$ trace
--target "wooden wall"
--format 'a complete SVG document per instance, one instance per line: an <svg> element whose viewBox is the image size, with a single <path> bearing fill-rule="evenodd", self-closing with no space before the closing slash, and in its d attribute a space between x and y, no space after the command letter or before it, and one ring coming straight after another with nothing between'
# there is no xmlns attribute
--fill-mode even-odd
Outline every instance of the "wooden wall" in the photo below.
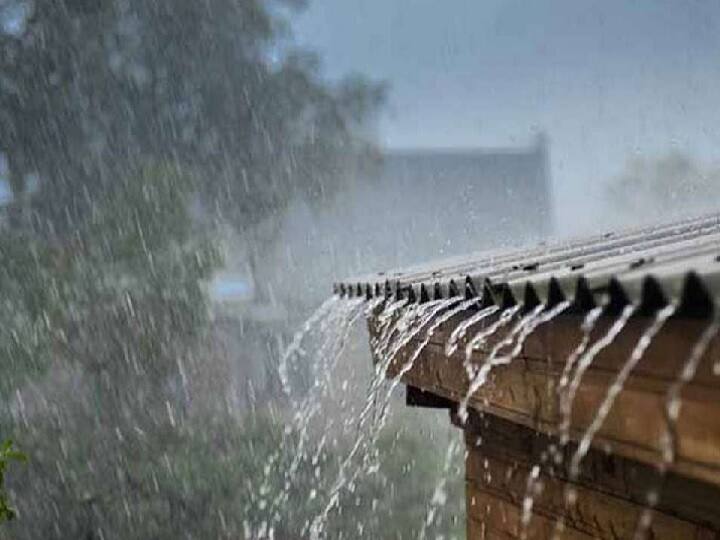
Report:
<svg viewBox="0 0 720 540"><path fill-rule="evenodd" d="M676 425L668 427L666 410L667 392L683 368L693 346L707 323L695 321L670 320L652 343L628 379L592 444L633 460L654 464L661 462L662 440L670 427L674 429L676 441L676 457L670 467L680 474L720 485L720 376L713 372L720 363L720 340L716 338L710 344L695 376L683 389L680 414ZM527 339L520 356L509 365L499 366L492 370L490 380L471 397L470 406L541 432L554 433L561 420L558 396L558 385L566 360L581 339L580 326L583 316L565 316L539 328ZM597 356L583 377L573 404L569 436L578 440L591 423L609 388L651 319L638 317L630 322L614 342ZM466 394L469 382L464 365L464 344L450 357L445 355L444 344L459 320L454 320L440 328L401 380L405 383L458 403ZM418 346L419 340L413 340L399 352L388 371L388 378L398 374ZM471 362L479 366L486 360L488 350L505 335L501 332L486 347L473 353ZM613 321L612 317L603 317L595 328L591 342L604 334Z"/></svg>
<svg viewBox="0 0 720 540"><path fill-rule="evenodd" d="M576 482L569 482L566 465L573 445L558 452L559 461L543 460L549 447L558 443L529 429L491 416L481 418L475 412L465 427L467 449L466 460L467 539L546 539L550 538L579 539L601 538L610 540L634 538L642 515L648 507L647 495L649 488L662 492L643 538L711 540L720 537L720 490L705 483L686 479L673 474L663 477L654 469L643 464L593 450L584 461L581 474ZM533 510L527 526L522 526L523 503L528 494L528 479L534 466L541 464L538 480L542 488L533 499ZM569 489L576 492L575 505L566 503Z"/></svg>
<svg viewBox="0 0 720 540"><path fill-rule="evenodd" d="M559 531L557 523L563 522L562 538L634 538L639 521L653 502L652 520L643 538L668 539L720 539L720 375L715 372L720 363L720 339L712 340L694 377L683 389L681 412L676 426L669 426L666 411L668 392L682 370L697 339L708 325L706 321L671 319L654 340L624 386L596 437L576 481L570 482L567 468L576 445L592 421L602 400L652 318L634 317L616 340L596 357L581 381L572 409L569 444L562 448L556 438L560 419L558 383L567 359L580 340L583 314L565 315L537 329L525 342L520 355L509 364L493 369L489 382L470 397L470 418L466 424L454 419L465 431L467 447L466 473L468 538L553 538ZM442 324L409 370L406 363L416 352L424 336L420 334L401 349L387 371L390 378L402 373L402 381L411 390L409 403L419 406L442 406L455 410L467 391L469 382L464 365L464 342L456 353L446 357L444 346L454 327L470 314L464 314ZM540 465L538 478L544 489L535 496L532 517L525 531L522 524L523 506L528 488L528 477L535 466ZM658 472L662 459L661 437L674 428L677 454L664 475ZM484 347L472 354L471 362L479 366L487 360L489 350L505 335L501 332ZM591 336L590 344L604 335L615 318L602 317ZM575 505L566 503L569 489L577 495ZM468 331L470 336L492 321L487 321ZM374 320L369 325L371 335L378 335ZM648 498L661 493L657 502Z"/></svg>

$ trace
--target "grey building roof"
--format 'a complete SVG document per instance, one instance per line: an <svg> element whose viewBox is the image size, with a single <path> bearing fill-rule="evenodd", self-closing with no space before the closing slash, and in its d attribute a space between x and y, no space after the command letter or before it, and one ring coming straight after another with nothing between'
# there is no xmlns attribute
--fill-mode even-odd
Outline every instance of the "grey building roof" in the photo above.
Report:
<svg viewBox="0 0 720 540"><path fill-rule="evenodd" d="M570 299L578 309L589 309L597 305L605 305L610 309L618 309L631 302L641 306L641 311L652 312L670 302L678 303L681 315L706 317L712 315L720 298L720 213L669 224L605 234L522 250L493 251L434 262L421 266L343 280L335 285L335 293L347 296L367 296L390 295L417 301L463 295L469 298L477 296L480 302L507 306L522 302L528 309L544 302L549 306Z"/></svg>

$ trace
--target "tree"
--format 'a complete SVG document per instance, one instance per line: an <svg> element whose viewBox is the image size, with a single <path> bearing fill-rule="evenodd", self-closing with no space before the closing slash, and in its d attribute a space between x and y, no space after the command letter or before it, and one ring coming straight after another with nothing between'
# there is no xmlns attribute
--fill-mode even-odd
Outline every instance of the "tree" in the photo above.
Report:
<svg viewBox="0 0 720 540"><path fill-rule="evenodd" d="M4 488L4 477L8 464L12 461L26 461L27 457L21 452L15 449L11 440L7 440L0 447L0 522L14 519L16 514L14 509L9 505Z"/></svg>
<svg viewBox="0 0 720 540"><path fill-rule="evenodd" d="M659 214L665 216L664 220L675 219L685 214L717 210L717 198L720 193L720 170L704 169L688 157L678 152L672 152L656 158L640 158L629 161L624 171L608 185L608 197L614 208L627 218L633 221L653 219ZM638 208L644 208L643 212L638 212Z"/></svg>
<svg viewBox="0 0 720 540"><path fill-rule="evenodd" d="M198 188L210 212L219 209L241 231L280 211L292 197L300 194L314 199L332 193L343 176L343 169L367 151L367 145L356 137L356 129L382 101L383 87L355 77L331 86L321 79L316 56L284 47L287 24L268 4L259 0L162 1L124 0L69 1L39 0L33 3L23 33L2 35L0 63L0 146L8 157L12 187L18 199L26 192L28 174L38 174L42 188L33 201L39 223L51 219L54 228L73 223L87 212L107 184L122 176L129 163L143 156L181 164L199 178Z"/></svg>
<svg viewBox="0 0 720 540"><path fill-rule="evenodd" d="M193 418L194 397L186 385L188 374L209 371L206 335L210 321L205 283L220 263L213 227L217 215L245 233L280 213L295 196L317 202L337 191L347 171L361 164L372 148L356 133L382 99L383 87L355 77L332 85L322 79L315 56L289 49L285 40L287 21L280 16L280 4L253 0L39 0L20 2L26 12L12 32L0 33L0 149L8 160L14 198L0 240L0 296L0 357L3 365L1 426L33 457L19 479L11 478L21 519L10 525L14 537L175 537L198 521L196 508L208 510L204 474L193 474L194 464L225 473L212 459L226 459L233 450L219 447L245 433ZM202 522L191 535L203 536Z"/></svg>
<svg viewBox="0 0 720 540"><path fill-rule="evenodd" d="M5 376L2 382L5 410L0 420L29 450L33 458L13 483L21 518L11 526L17 536L42 537L93 537L116 525L95 515L122 504L123 500L139 497L135 468L145 459L153 463L180 443L189 403L183 377L208 328L209 314L203 283L220 261L212 240L189 217L190 178L171 167L149 164L125 180L113 183L93 212L71 238L51 238L11 228L0 239L0 255L7 262L0 273L0 293L5 299L0 347ZM62 524L52 518L62 508ZM166 501L177 495L170 491L160 498Z"/></svg>

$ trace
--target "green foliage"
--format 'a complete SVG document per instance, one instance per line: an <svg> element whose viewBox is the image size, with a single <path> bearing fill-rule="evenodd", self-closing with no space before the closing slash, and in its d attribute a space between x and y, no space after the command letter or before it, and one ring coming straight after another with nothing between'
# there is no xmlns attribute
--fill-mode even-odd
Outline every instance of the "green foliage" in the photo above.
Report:
<svg viewBox="0 0 720 540"><path fill-rule="evenodd" d="M0 148L8 158L11 183L18 199L26 193L28 172L39 175L41 188L31 199L40 221L50 220L55 228L72 227L95 205L106 189L136 163L148 159L175 163L203 178L197 187L210 211L222 210L225 217L242 230L280 212L295 195L325 196L336 190L344 174L368 145L357 135L357 126L368 120L383 99L384 88L357 76L333 86L322 79L315 56L289 47L288 22L273 3L260 0L215 0L206 3L193 0L104 0L92 3L92 9L68 9L65 2L38 0L28 4L31 14L21 35L0 35Z"/></svg>
<svg viewBox="0 0 720 540"><path fill-rule="evenodd" d="M34 448L33 460L14 476L21 518L10 525L9 532L16 538L98 537L101 530L104 538L248 538L245 532L273 528L276 538L304 538L303 529L322 509L348 447L331 445L319 453L313 445L307 455L296 455L299 432L286 432L282 422L266 414L251 415L241 420L229 415L187 419L174 430L167 426L141 436L123 428L121 440L105 427L92 425L91 415L72 408L54 430L50 425L31 431L26 443ZM344 490L339 511L332 511L326 528L327 538L417 538L436 485L445 475L442 465L443 445L429 440L426 434L401 430L392 425L378 443L379 467L375 473L359 475L351 490ZM460 515L462 500L462 475L455 469L448 474L449 505L438 512L445 518L430 526L427 537L460 535L462 520L452 521L452 515ZM286 492L288 501L278 508L271 503ZM57 474L57 456L62 456L62 474ZM299 456L291 477L292 464Z"/></svg>
<svg viewBox="0 0 720 540"><path fill-rule="evenodd" d="M3 378L3 403L25 411L20 419L8 411L1 420L14 424L13 435L32 451L34 458L14 486L24 518L13 526L18 537L88 537L107 526L111 530L134 522L124 514L133 499L145 500L148 477L135 475L143 467L154 467L185 442L178 428L186 414L187 396L183 389L183 363L203 339L210 320L204 283L222 261L209 229L193 220L190 211L195 180L171 167L152 163L108 186L99 202L70 235L53 235L12 227L0 240L0 250L11 262L0 271L0 292L6 300L0 332L0 352L6 371ZM29 403L15 401L15 392L24 388ZM109 516L108 520L93 517L101 508ZM27 386L41 388L34 399ZM56 517L60 508L64 517L62 524ZM146 506L138 505L140 515Z"/></svg>
<svg viewBox="0 0 720 540"><path fill-rule="evenodd" d="M48 236L29 230L11 229L0 241L0 248L13 263L0 269L0 292L13 309L0 310L5 323L0 330L0 353L5 366L14 365L11 377L4 378L4 404L13 403L16 389L24 390L24 415L5 413L2 421L13 426L12 436L32 452L33 459L10 478L20 518L7 525L10 536L17 538L246 538L246 531L272 527L276 538L298 538L325 504L348 443L340 438L320 452L297 453L299 433L286 431L282 419L259 413L242 419L225 412L198 414L193 400L204 397L221 403L226 386L211 387L213 396L200 396L184 387L188 372L201 376L215 368L204 344L209 321L203 283L221 261L208 231L192 219L189 208L196 179L171 167L153 163L108 186L104 195L71 235ZM330 538L416 538L437 482L442 476L442 449L422 434L389 427L378 443L379 467L373 474L363 474L341 495L340 510L332 511L326 528ZM456 532L457 525L446 521L432 525L431 532ZM280 507L271 503L285 493L288 502ZM35 399L26 384L38 389Z"/></svg>
<svg viewBox="0 0 720 540"><path fill-rule="evenodd" d="M29 1L30 15L20 35L0 34L0 149L7 159L15 199L6 213L0 241L0 360L3 366L0 421L34 458L10 480L21 518L8 525L12 538L243 538L248 527L271 523L280 538L296 534L318 509L329 488L318 479L334 477L343 448L331 447L316 461L302 455L289 487L285 473L298 458L291 450L298 433L286 433L279 422L260 416L239 420L227 413L198 414L200 397L222 408L229 381L217 376L210 396L200 396L189 387L214 369L206 282L222 261L213 238L214 219L225 219L242 232L253 235L258 223L277 218L293 198L302 197L317 204L337 191L346 173L365 163L373 148L360 134L384 98L384 88L357 76L332 85L322 78L316 56L289 48L287 21L271 2L260 0L105 0ZM345 537L363 536L355 527L365 520L380 528L379 502L385 501L387 480L380 475L364 478L329 527ZM270 496L286 489L293 503L279 515L271 513ZM317 483L317 498L307 501L307 486ZM28 190L30 175L37 177L37 190ZM283 4L301 8L302 0L287 0ZM278 456L267 471L268 455Z"/></svg>
<svg viewBox="0 0 720 540"><path fill-rule="evenodd" d="M9 504L5 490L4 491L6 469L11 461L27 462L27 456L15 448L12 440L6 440L0 447L0 522L7 521L14 519L16 515L15 511Z"/></svg>
<svg viewBox="0 0 720 540"><path fill-rule="evenodd" d="M7 263L0 271L0 292L6 302L0 315L5 323L0 330L0 350L16 376L3 378L6 393L17 386L25 375L42 373L54 356L81 363L97 372L129 368L135 355L154 360L138 369L147 374L151 371L164 372L161 357L171 361L167 343L187 344L200 332L207 319L202 281L207 279L220 263L219 251L206 232L193 225L188 209L191 193L191 180L168 167L144 166L135 174L111 186L95 209L70 236L52 237L23 229L10 229L0 239L0 255ZM110 359L125 358L122 363Z"/></svg>

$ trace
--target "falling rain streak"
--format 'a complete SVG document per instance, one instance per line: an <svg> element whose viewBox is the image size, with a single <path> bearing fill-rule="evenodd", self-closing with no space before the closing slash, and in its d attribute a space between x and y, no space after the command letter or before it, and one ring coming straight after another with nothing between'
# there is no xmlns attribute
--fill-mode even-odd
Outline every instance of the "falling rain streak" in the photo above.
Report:
<svg viewBox="0 0 720 540"><path fill-rule="evenodd" d="M617 319L608 330L606 334L596 341L585 351L580 355L576 362L577 364L574 374L571 376L567 391L561 394L560 401L561 424L560 425L560 438L561 444L567 443L570 436L572 406L583 376L592 363L595 357L603 350L612 344L617 337L627 324L630 318L637 309L635 305L631 304L624 307Z"/></svg>
<svg viewBox="0 0 720 540"><path fill-rule="evenodd" d="M717 337L720 330L720 321L715 317L706 327L693 346L688 357L673 383L668 390L665 397L666 430L661 439L661 461L659 469L663 482L670 466L674 463L677 453L676 445L677 441L676 428L682 406L681 394L684 388L693 379L702 360L706 357L706 353L712 341ZM641 513L634 536L636 540L644 540L652 524L653 510L661 496L660 491L649 494L647 502L647 508Z"/></svg>
<svg viewBox="0 0 720 540"><path fill-rule="evenodd" d="M623 389L626 381L639 362L657 334L666 322L674 314L676 307L671 304L657 312L654 320L645 330L638 340L630 356L619 372L609 388L605 397L597 411L592 422L583 435L576 451L572 458L570 465L571 480L575 480L579 476L581 460L586 456L594 437L607 417L617 397Z"/></svg>

